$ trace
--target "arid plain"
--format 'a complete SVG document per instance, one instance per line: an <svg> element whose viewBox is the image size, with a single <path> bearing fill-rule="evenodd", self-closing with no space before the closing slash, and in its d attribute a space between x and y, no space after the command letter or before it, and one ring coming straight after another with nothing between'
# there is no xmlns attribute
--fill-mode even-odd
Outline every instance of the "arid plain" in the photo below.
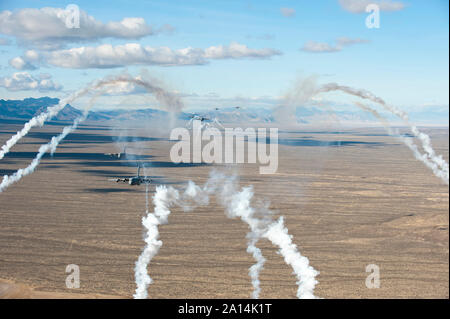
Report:
<svg viewBox="0 0 450 319"><path fill-rule="evenodd" d="M189 179L203 185L212 168L240 175L240 186L254 185L255 199L270 201L270 208L286 218L285 222L301 252L320 273L315 294L324 298L449 298L449 188L420 162L396 139L375 128L344 130L299 130L280 133L278 173L271 175L259 175L258 165L250 164L228 167L221 165L175 165L170 161L169 152L172 142L165 136L147 136L138 130L125 132L132 142L126 152L133 153L138 149L142 160L148 167L148 173L156 184L165 184L182 188ZM131 298L135 288L133 267L144 245L141 219L145 212L145 187L112 182L108 178L132 176L136 173L135 164L124 158L114 159L103 154L117 151L114 134L108 127L85 125L66 138L53 157L46 156L36 171L0 194L0 297L64 298L69 297L106 297ZM248 269L254 261L246 251L247 226L239 220L227 218L222 207L213 202L188 213L174 207L168 224L160 227L162 247L159 253L150 263L149 272L154 281L149 290L150 298L249 298L252 290ZM295 298L296 281L291 269L268 241L263 239L259 244L267 261L261 276L261 298ZM9 174L29 164L40 146L62 130L61 125L50 125L32 130L0 163L0 175ZM435 150L448 161L448 129L424 129L431 137ZM366 267L371 263L380 267L380 289L366 289ZM80 265L80 289L66 289L67 264ZM2 144L21 127L21 123L1 122L0 140ZM151 185L150 196L155 191Z"/></svg>

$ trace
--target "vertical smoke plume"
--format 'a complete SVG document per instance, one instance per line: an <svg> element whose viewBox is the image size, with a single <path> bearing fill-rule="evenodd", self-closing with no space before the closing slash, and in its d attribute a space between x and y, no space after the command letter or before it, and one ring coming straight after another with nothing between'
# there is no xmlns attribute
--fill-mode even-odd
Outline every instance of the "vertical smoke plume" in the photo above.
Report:
<svg viewBox="0 0 450 319"><path fill-rule="evenodd" d="M449 167L447 162L443 159L441 155L437 155L432 147L430 138L427 134L423 133L414 125L409 122L409 118L407 114L401 110L393 106L386 104L384 100L365 90L356 89L346 86L339 85L335 83L330 83L321 87L317 92L318 93L322 92L339 91L378 103L386 110L400 118L410 129L413 135L420 140L422 147L426 154L423 154L409 141L407 145L412 149L415 154L416 159L421 160L428 167L432 169L434 174L442 179L447 184L449 184ZM429 162L434 163L433 165L426 164Z"/></svg>
<svg viewBox="0 0 450 319"><path fill-rule="evenodd" d="M134 78L127 74L123 74L113 77L109 77L97 81L80 90L77 91L65 98L60 100L58 104L52 107L48 107L46 111L34 117L25 124L23 128L14 135L1 147L0 154L0 161L20 139L27 135L32 128L38 126L42 127L47 120L52 118L58 114L66 105L87 94L107 87L114 87L114 85L118 85L128 83L143 87L147 92L152 93L165 109L169 111L172 117L175 112L180 112L183 107L183 103L177 95L167 91L159 86L151 83L156 80L146 80L139 76Z"/></svg>
<svg viewBox="0 0 450 319"><path fill-rule="evenodd" d="M137 287L134 295L132 296L136 299L146 299L148 296L148 287L153 281L151 277L149 276L147 268L151 260L159 251L162 245L162 241L159 238L159 233L158 226L168 222L168 217L171 213L170 208L179 197L178 191L171 187L157 186L155 194L153 198L153 202L155 206L154 212L149 214L147 208L146 215L142 218L142 223L146 231L144 239L146 244L144 249L138 259L135 265L135 278Z"/></svg>

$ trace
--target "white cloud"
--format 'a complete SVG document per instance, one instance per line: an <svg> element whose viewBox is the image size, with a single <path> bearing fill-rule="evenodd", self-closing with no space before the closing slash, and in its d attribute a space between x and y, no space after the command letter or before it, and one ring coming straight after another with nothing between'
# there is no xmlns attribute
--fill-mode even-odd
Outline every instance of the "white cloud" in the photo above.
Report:
<svg viewBox="0 0 450 319"><path fill-rule="evenodd" d="M3 87L10 91L35 90L42 92L51 91L57 91L62 89L62 86L53 82L48 74L42 74L37 78L33 76L27 72L18 72L9 77L0 77L0 87Z"/></svg>
<svg viewBox="0 0 450 319"><path fill-rule="evenodd" d="M280 11L283 16L287 17L291 17L295 16L296 10L292 8L283 7L279 9L281 10Z"/></svg>
<svg viewBox="0 0 450 319"><path fill-rule="evenodd" d="M205 49L204 53L204 57L210 59L228 59L251 58L262 59L271 57L275 55L280 55L282 52L272 49L268 48L260 49L253 49L249 48L245 45L233 42L228 46L222 46L224 45L217 46L213 46Z"/></svg>
<svg viewBox="0 0 450 319"><path fill-rule="evenodd" d="M323 42L309 41L300 49L303 51L313 53L326 53L337 52L341 51L344 47L349 46L356 44L368 43L370 41L358 38L353 38L355 39L344 37L340 37L342 38L338 38L335 45L331 45L327 43Z"/></svg>
<svg viewBox="0 0 450 319"><path fill-rule="evenodd" d="M9 61L9 65L18 70L32 70L36 69L36 67L30 63L26 61L21 57L16 57L10 60Z"/></svg>
<svg viewBox="0 0 450 319"><path fill-rule="evenodd" d="M49 52L45 55L47 63L54 66L66 68L111 68L129 65L163 65L167 66L174 65L185 65L202 64L206 63L198 49L189 48L177 50L172 50L166 47L155 48L149 47L145 47L137 43L129 43L127 44L114 46L107 44L94 47L82 47Z"/></svg>
<svg viewBox="0 0 450 319"><path fill-rule="evenodd" d="M399 11L405 8L404 3L398 1L386 0L339 0L339 3L342 7L345 10L352 13L365 13L365 10L368 4L374 4L379 5L380 11Z"/></svg>
<svg viewBox="0 0 450 319"><path fill-rule="evenodd" d="M16 57L9 60L9 65L14 68L18 70L32 70L37 69L37 67L31 63L37 62L41 59L38 52L33 50L27 50L24 55L20 57Z"/></svg>
<svg viewBox="0 0 450 319"><path fill-rule="evenodd" d="M39 53L37 51L33 50L27 50L24 55L24 58L29 62L34 62L39 60Z"/></svg>
<svg viewBox="0 0 450 319"><path fill-rule="evenodd" d="M116 83L105 85L103 89L105 94L113 96L126 95L140 94L144 94L149 93L143 87L136 85L132 83L124 82L118 82L120 83Z"/></svg>
<svg viewBox="0 0 450 319"><path fill-rule="evenodd" d="M120 21L115 21L104 23L97 20L80 9L80 28L69 28L66 24L66 20L69 16L69 11L59 8L46 7L41 9L28 8L22 9L12 12L7 10L0 12L0 33L16 37L20 42L38 47L42 49L51 49L60 48L65 44L72 42L93 41L106 37L126 39L136 39L151 35L158 31L152 30L151 26L147 24L143 18L125 18ZM159 31L163 32L173 28L165 24Z"/></svg>
<svg viewBox="0 0 450 319"><path fill-rule="evenodd" d="M271 48L255 49L249 48L245 45L233 42L228 46L214 46L204 49L198 49L189 47L177 50L173 50L167 47L161 47L155 48L148 46L143 46L138 43L129 43L122 45L113 46L109 44L105 44L93 47L82 47L60 50L42 52L42 58L43 62L57 67L81 69L88 68L112 68L133 65L154 65L169 66L192 65L200 65L205 64L212 59L240 59L244 58L257 59L262 59L269 58L275 55L279 55L282 53ZM35 51L29 51L26 61L30 59L31 52L35 53ZM35 60L39 59L38 55Z"/></svg>

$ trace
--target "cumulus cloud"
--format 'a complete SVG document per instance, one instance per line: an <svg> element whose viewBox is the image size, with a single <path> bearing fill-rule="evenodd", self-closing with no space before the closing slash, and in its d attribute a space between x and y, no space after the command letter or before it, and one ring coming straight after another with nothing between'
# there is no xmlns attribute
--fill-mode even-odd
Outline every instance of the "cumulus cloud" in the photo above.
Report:
<svg viewBox="0 0 450 319"><path fill-rule="evenodd" d="M36 69L36 67L30 63L26 61L21 57L16 57L10 60L9 61L9 65L14 68L18 70L32 70Z"/></svg>
<svg viewBox="0 0 450 319"><path fill-rule="evenodd" d="M33 70L38 68L32 63L37 62L40 60L40 56L38 52L34 50L27 50L24 54L23 56L13 58L9 60L9 65L14 68L18 70Z"/></svg>
<svg viewBox="0 0 450 319"><path fill-rule="evenodd" d="M291 17L295 16L296 10L292 8L283 7L279 9L281 10L280 11L283 16L287 17Z"/></svg>
<svg viewBox="0 0 450 319"><path fill-rule="evenodd" d="M87 68L112 68L130 65L162 65L166 66L179 65L193 65L206 63L198 49L188 48L177 50L172 50L167 47L154 48L136 43L126 43L128 44L114 46L107 44L94 47L82 47L65 50L53 51L46 54L46 62L51 65L66 68L76 68L80 69Z"/></svg>
<svg viewBox="0 0 450 319"><path fill-rule="evenodd" d="M398 1L386 0L339 0L339 3L343 9L349 12L354 13L365 13L366 7L370 4L374 4L378 5L381 11L399 11L405 8L404 3Z"/></svg>
<svg viewBox="0 0 450 319"><path fill-rule="evenodd" d="M350 46L356 44L368 43L370 41L358 38L353 38L341 37L336 40L336 44L332 45L324 42L309 41L305 43L305 44L301 49L302 51L314 53L326 53L337 52L341 51L345 47Z"/></svg>
<svg viewBox="0 0 450 319"><path fill-rule="evenodd" d="M3 87L10 91L15 91L36 90L41 92L54 91L62 90L62 86L53 82L50 75L46 74L42 74L37 77L33 76L27 72L18 72L9 77L0 77L0 87Z"/></svg>
<svg viewBox="0 0 450 319"><path fill-rule="evenodd" d="M173 50L167 47L161 47L155 48L148 46L143 46L138 43L129 43L122 45L113 46L109 44L105 44L93 47L81 47L62 50L58 50L42 52L42 61L48 64L59 67L79 69L90 68L112 68L133 65L155 65L168 66L199 65L206 64L209 60L216 59L240 59L244 58L257 59L265 59L282 53L279 51L267 48L259 49L253 49L238 43L233 42L228 46L214 46L204 49L198 49L189 47L177 50Z"/></svg>
<svg viewBox="0 0 450 319"><path fill-rule="evenodd" d="M15 37L20 42L38 47L42 49L53 49L60 48L66 44L72 42L94 41L103 38L138 39L159 32L173 30L172 26L166 25L158 30L154 31L151 26L147 24L143 18L129 17L125 18L120 21L113 21L105 23L99 21L82 10L80 10L79 28L72 28L68 27L66 21L70 21L70 11L59 8L48 7L40 9L26 8L12 12L7 10L0 12L0 33Z"/></svg>

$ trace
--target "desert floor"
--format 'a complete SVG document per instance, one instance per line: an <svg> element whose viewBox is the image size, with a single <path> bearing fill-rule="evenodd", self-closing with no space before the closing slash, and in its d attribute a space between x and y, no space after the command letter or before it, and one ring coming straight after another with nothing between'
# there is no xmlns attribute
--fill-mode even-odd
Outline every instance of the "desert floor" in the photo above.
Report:
<svg viewBox="0 0 450 319"><path fill-rule="evenodd" d="M285 222L300 251L320 273L315 293L321 298L449 298L449 189L398 140L375 128L347 130L298 130L280 133L278 173L271 175L260 175L256 164L245 164L232 166L214 165L217 170L240 174L240 186L254 185L255 199L270 201L270 208L285 216ZM189 179L203 185L213 165L175 165L170 161L169 152L172 142L163 136L149 136L137 130L122 132L105 127L85 125L66 138L53 157L46 156L36 171L0 194L0 296L8 298L132 297L135 289L134 265L144 245L141 219L145 212L145 187L112 182L108 178L130 176L136 173L134 163L124 158L114 159L103 153L120 151L115 141L119 138L133 140L127 152L138 154L149 167L147 171L157 184L165 184L182 189ZM248 269L253 263L253 257L245 252L247 227L241 220L227 218L223 209L213 201L210 205L186 212L174 207L168 224L160 227L162 247L159 253L150 263L149 272L154 281L149 290L150 298L249 298L252 290ZM267 261L261 276L262 298L295 298L297 285L292 270L266 239L259 242ZM62 125L49 125L35 129L14 148L0 163L0 175L11 174L31 161L40 146L62 130ZM428 128L435 150L448 161L448 129ZM366 267L371 263L380 267L381 287L377 289L366 289ZM81 284L80 289L66 289L67 264L79 264ZM0 125L0 139L1 145L23 125L12 121L2 121ZM155 192L152 184L149 195Z"/></svg>

